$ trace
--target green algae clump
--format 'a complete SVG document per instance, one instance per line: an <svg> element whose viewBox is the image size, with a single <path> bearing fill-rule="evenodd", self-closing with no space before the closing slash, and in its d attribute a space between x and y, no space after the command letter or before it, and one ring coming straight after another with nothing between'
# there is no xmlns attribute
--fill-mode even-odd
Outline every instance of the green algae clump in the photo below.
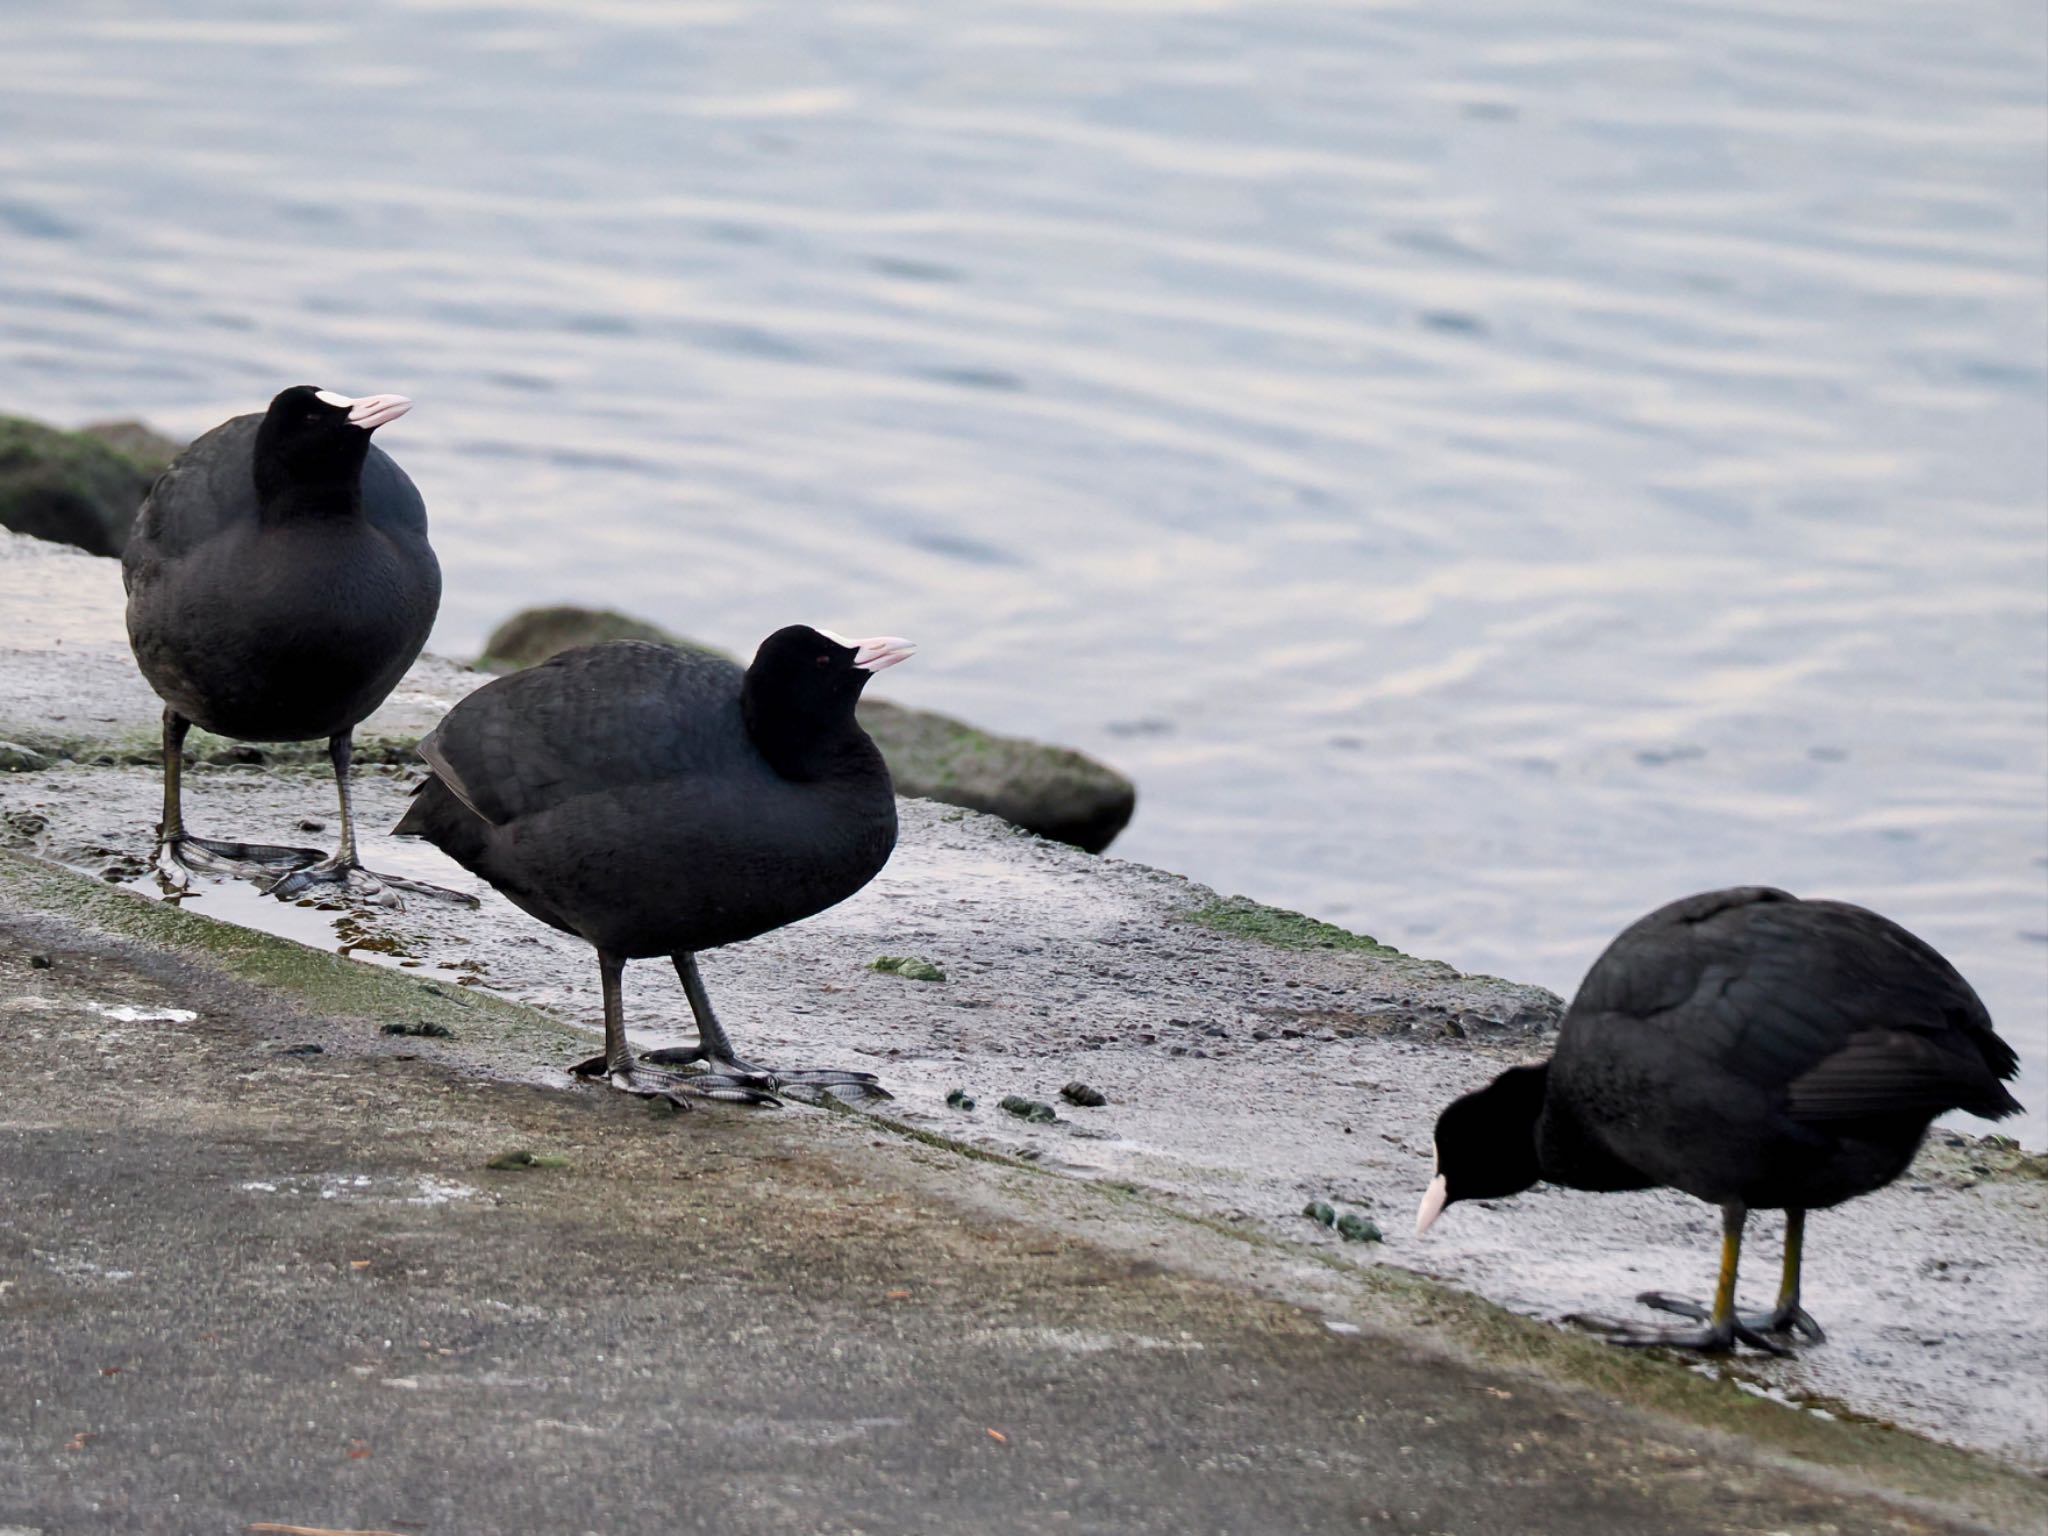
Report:
<svg viewBox="0 0 2048 1536"><path fill-rule="evenodd" d="M1401 952L1376 940L1290 910L1266 906L1241 896L1216 899L1180 914L1182 922L1284 948L1342 950L1398 956Z"/></svg>
<svg viewBox="0 0 2048 1536"><path fill-rule="evenodd" d="M878 972L921 982L945 982L947 973L933 962L917 957L884 955L874 960L869 968Z"/></svg>

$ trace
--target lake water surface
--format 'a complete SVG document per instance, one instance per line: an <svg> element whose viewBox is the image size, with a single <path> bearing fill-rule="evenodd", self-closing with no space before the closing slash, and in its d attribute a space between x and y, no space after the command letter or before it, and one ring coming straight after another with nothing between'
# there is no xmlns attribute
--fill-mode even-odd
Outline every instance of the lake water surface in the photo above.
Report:
<svg viewBox="0 0 2048 1536"><path fill-rule="evenodd" d="M0 406L67 423L127 414L191 434L293 382L414 394L421 408L383 439L426 490L450 587L436 648L464 654L512 607L548 599L609 603L741 650L784 621L916 635L926 650L879 685L889 696L1095 751L1138 779L1140 815L1116 851L1362 928L1402 947L1568 990L1619 925L1675 894L1753 880L1878 906L1950 953L2027 1056L2028 1140L2048 1128L2048 26L2039 3L1590 4L751 3L656 0L360 0L347 6L13 0L0 13Z"/></svg>

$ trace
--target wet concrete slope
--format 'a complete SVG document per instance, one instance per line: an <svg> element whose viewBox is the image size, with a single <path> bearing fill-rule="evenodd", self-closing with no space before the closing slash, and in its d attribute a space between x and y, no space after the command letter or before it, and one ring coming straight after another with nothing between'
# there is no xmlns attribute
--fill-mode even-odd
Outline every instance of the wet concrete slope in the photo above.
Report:
<svg viewBox="0 0 2048 1536"><path fill-rule="evenodd" d="M1704 1294L1712 1282L1718 1235L1714 1212L1674 1192L1600 1197L1544 1189L1505 1203L1460 1206L1423 1241L1412 1237L1413 1206L1431 1171L1431 1124L1440 1105L1512 1062L1546 1053L1558 1003L1549 994L1369 947L1287 947L1345 941L1302 920L1235 905L1162 871L1077 854L950 808L906 800L898 854L869 889L831 913L704 960L711 993L741 1047L770 1062L845 1064L879 1071L897 1097L887 1111L901 1122L1077 1177L1140 1188L1191 1213L1297 1244L1342 1265L1395 1265L1440 1277L1553 1324L1576 1312L1626 1313L1644 1288ZM2048 1405L2036 1363L2048 1356L2048 1184L2041 1159L1936 1134L1914 1173L1884 1192L1814 1217L1807 1260L1808 1298L1831 1338L1793 1361L1665 1362L1666 1370L1703 1369L1822 1412L1864 1414L2048 1468ZM595 964L586 948L535 923L483 888L477 912L417 901L396 914L281 906L244 885L204 884L188 908L415 973L456 994L511 997L588 1028L601 1016ZM159 792L146 769L66 764L0 779L0 841L117 881L144 898L161 895L144 869ZM319 842L294 824L329 816L330 785L318 770L230 765L192 771L187 810L196 828ZM652 961L627 968L629 1019L650 1045L688 1039L689 1012L671 970ZM375 834L366 847L372 865L463 888L475 884L430 849ZM357 801L365 828L389 828L401 813L412 775L384 768L366 773ZM1759 1216L1746 1255L1744 1298L1761 1301L1775 1284L1780 1223ZM508 1054L521 1068L563 1083L560 1068L590 1051L588 1034ZM1348 1243L1300 1214L1312 1200L1375 1223L1383 1241ZM872 969L877 958L909 955L935 964L946 980L925 983ZM1028 1124L997 1107L1011 1096L1054 1106L1058 1120ZM1102 1092L1106 1105L1080 1108L1059 1097L1076 1080ZM946 1102L957 1089L978 1101L970 1112Z"/></svg>
<svg viewBox="0 0 2048 1536"><path fill-rule="evenodd" d="M1382 1286L1113 1191L908 1138L862 1116L809 1111L664 1115L600 1092L558 1092L465 1069L455 1054L535 1047L552 1033L546 1020L216 925L0 854L0 1411L0 1530L191 1532L286 1526L406 1532L1021 1531L1891 1532L2023 1527L2047 1508L2034 1481L1894 1432L1824 1424L1687 1379L1678 1410L1743 1438L1623 1404L1659 1382L1632 1366L1596 1394L1512 1343L1528 1324L1460 1322L1456 1298ZM386 1036L379 1019L440 1024L451 1035ZM1912 1487L1911 1503L1879 1501L1871 1486Z"/></svg>

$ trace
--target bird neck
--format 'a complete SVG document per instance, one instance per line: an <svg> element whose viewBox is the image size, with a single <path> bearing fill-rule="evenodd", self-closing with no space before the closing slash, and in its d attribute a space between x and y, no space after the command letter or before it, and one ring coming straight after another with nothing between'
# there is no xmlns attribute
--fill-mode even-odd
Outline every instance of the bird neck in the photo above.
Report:
<svg viewBox="0 0 2048 1536"><path fill-rule="evenodd" d="M762 698L751 686L751 677L742 692L742 711L748 734L761 754L780 777L796 782L815 782L858 770L874 750L870 740L853 719L822 721L808 713Z"/></svg>
<svg viewBox="0 0 2048 1536"><path fill-rule="evenodd" d="M253 454L253 478L261 519L267 523L356 517L362 509L362 474L370 446L368 434L351 430L339 445L324 445L318 453L292 452L274 439L270 422L266 420L259 428Z"/></svg>
<svg viewBox="0 0 2048 1536"><path fill-rule="evenodd" d="M1495 1142L1494 1165L1506 1193L1518 1193L1551 1176L1543 1155L1543 1127L1546 1117L1549 1064L1545 1062L1508 1069L1482 1092Z"/></svg>
<svg viewBox="0 0 2048 1536"><path fill-rule="evenodd" d="M263 476L258 475L258 501L262 520L268 524L316 520L352 518L360 514L362 502L360 475L351 475L345 480L308 480L297 478L265 486Z"/></svg>
<svg viewBox="0 0 2048 1536"><path fill-rule="evenodd" d="M1597 1131L1588 1128L1567 1099L1554 1098L1544 1104L1533 1128L1534 1156L1543 1181L1587 1192L1619 1192L1654 1187L1656 1182L1616 1154Z"/></svg>

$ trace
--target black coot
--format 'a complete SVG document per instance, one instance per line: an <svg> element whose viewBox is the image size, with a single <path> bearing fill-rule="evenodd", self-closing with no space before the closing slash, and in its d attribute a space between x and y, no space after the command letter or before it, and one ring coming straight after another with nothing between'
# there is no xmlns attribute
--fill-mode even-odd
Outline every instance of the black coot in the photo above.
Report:
<svg viewBox="0 0 2048 1536"><path fill-rule="evenodd" d="M411 409L403 395L348 397L303 385L280 392L264 414L235 417L191 444L150 489L122 558L129 634L141 671L164 702L165 794L157 868L180 886L191 869L264 876L274 894L289 898L326 883L374 900L394 901L386 886L434 890L365 872L358 861L348 797L353 728L385 699L421 651L437 613L441 584L421 497L406 474L370 441L372 432ZM183 827L180 790L182 744L193 722L217 734L248 741L327 739L340 796L341 834L336 852L195 838Z"/></svg>
<svg viewBox="0 0 2048 1536"><path fill-rule="evenodd" d="M1456 1200L1508 1197L1543 1181L1596 1192L1670 1186L1723 1208L1725 1241L1713 1308L1652 1292L1639 1301L1706 1324L1697 1330L1667 1331L1606 1324L1615 1342L1729 1350L1736 1339L1778 1354L1787 1333L1824 1337L1799 1304L1804 1214L1881 1188L1907 1168L1933 1118L1955 1108L1994 1120L2021 1109L2004 1087L2019 1065L1972 989L1936 950L1886 918L1843 902L1805 901L1773 888L1740 888L1700 894L1663 907L1624 930L1592 967L1567 1013L1549 1063L1513 1069L1445 1109L1436 1125L1437 1172L1418 1214L1418 1235ZM1737 1317L1734 1292L1745 1213L1756 1208L1788 1211L1783 1277L1775 1310L1763 1316Z"/></svg>
<svg viewBox="0 0 2048 1536"><path fill-rule="evenodd" d="M773 1089L787 1085L876 1087L865 1072L774 1070L740 1059L708 1002L695 952L751 938L828 908L867 885L893 851L897 828L893 788L880 752L855 720L855 705L870 675L906 658L914 647L896 637L849 641L798 625L768 636L748 669L703 654L629 640L578 648L471 693L419 746L432 771L396 832L424 836L538 919L596 947L605 1005L605 1054L574 1069L642 1095L773 1103ZM700 1033L698 1046L643 1057L658 1067L702 1063L694 1073L653 1070L635 1061L625 1038L620 986L626 959L669 955L683 982Z"/></svg>

